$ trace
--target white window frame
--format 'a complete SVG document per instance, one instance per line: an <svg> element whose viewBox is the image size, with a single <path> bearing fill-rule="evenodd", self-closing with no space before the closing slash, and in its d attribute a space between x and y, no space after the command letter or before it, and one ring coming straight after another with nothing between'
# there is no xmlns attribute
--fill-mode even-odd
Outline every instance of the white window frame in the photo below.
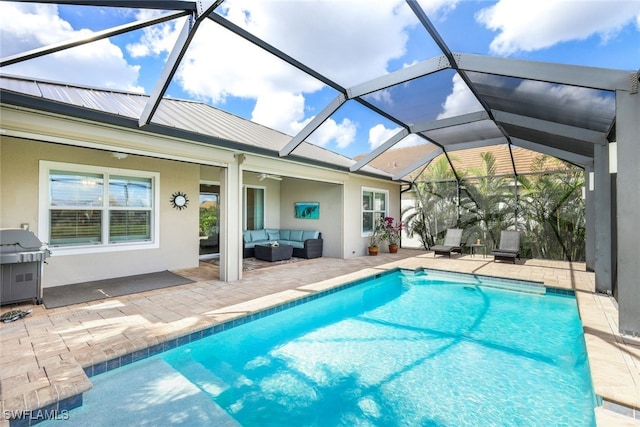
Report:
<svg viewBox="0 0 640 427"><path fill-rule="evenodd" d="M53 256L110 252L159 248L160 242L160 209L159 205L160 185L160 174L155 172L67 163L41 160L39 164L39 236L41 240L48 242L50 235L50 174L52 170L98 174L107 177L111 175L126 176L151 179L152 183L151 222L150 241L133 241L109 242L108 236L109 228L108 214L110 210L108 203L108 198L104 198L104 204L101 208L103 212L102 243L83 245L55 246L51 248ZM105 187L108 187L108 178L105 182Z"/></svg>
<svg viewBox="0 0 640 427"><path fill-rule="evenodd" d="M383 213L383 217L389 216L389 191L384 189L369 187L362 187L360 200L361 208L360 221L361 237L367 237L371 236L372 232L364 230L364 212L371 212L375 213L378 212ZM379 194L383 194L385 199L385 205L384 210L380 209L364 209L364 206L362 204L365 192L370 192L374 193L373 199L375 200L375 194Z"/></svg>

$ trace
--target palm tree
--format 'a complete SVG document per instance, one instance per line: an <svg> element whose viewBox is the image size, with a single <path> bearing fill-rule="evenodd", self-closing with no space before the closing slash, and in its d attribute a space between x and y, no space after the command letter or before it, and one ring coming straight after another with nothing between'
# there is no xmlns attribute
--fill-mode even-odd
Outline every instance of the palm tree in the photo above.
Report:
<svg viewBox="0 0 640 427"><path fill-rule="evenodd" d="M495 247L499 240L500 231L515 227L523 232L523 243L526 256L550 259L585 260L585 207L581 190L584 185L584 171L569 164L545 155L536 158L532 166L533 174L529 177L522 176L498 177L495 157L490 153L481 153L482 161L481 166L457 173L478 178L461 178L460 200L458 205L458 181L444 156L430 166L413 188L415 204L404 209L402 213L407 232L410 237L417 233L423 247L427 249L437 243L447 229L455 225L465 230L463 241L480 238L486 243L488 248ZM551 169L564 171L548 173Z"/></svg>
<svg viewBox="0 0 640 427"><path fill-rule="evenodd" d="M415 204L404 209L402 213L402 222L406 225L405 229L409 237L417 235L424 249L428 249L435 244L438 238L443 236L445 231L457 223L457 206L456 202L457 192L457 185L453 171L449 166L447 158L443 156L431 165L422 175L413 188L415 199Z"/></svg>
<svg viewBox="0 0 640 427"><path fill-rule="evenodd" d="M525 220L525 227L529 236L536 236L532 249L537 257L548 259L562 259L572 261L585 260L585 237L586 231L585 205L582 196L582 188L584 184L584 174L582 170L571 166L559 160L542 155L535 160L533 169L540 171L548 170L553 166L560 166L566 168L568 172L535 175L528 179L522 179L524 193L521 198L521 205Z"/></svg>
<svg viewBox="0 0 640 427"><path fill-rule="evenodd" d="M461 220L461 227L467 230L468 235L474 235L488 243L489 247L495 247L500 235L500 231L515 225L514 196L515 188L512 181L502 177L496 177L496 162L493 153L481 152L482 162L480 167L468 169L468 175L481 178L464 180L464 187L461 192L461 205L462 209Z"/></svg>

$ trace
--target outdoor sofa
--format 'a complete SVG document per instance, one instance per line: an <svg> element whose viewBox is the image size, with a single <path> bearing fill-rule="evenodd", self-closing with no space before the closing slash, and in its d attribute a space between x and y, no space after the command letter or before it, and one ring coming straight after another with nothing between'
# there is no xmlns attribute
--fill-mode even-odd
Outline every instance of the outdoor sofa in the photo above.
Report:
<svg viewBox="0 0 640 427"><path fill-rule="evenodd" d="M280 245L288 245L293 246L293 257L305 258L308 259L322 257L323 243L321 232L312 230L271 229L260 229L258 230L247 230L243 231L243 258L253 257L256 254L254 249L256 245L269 245L276 242Z"/></svg>

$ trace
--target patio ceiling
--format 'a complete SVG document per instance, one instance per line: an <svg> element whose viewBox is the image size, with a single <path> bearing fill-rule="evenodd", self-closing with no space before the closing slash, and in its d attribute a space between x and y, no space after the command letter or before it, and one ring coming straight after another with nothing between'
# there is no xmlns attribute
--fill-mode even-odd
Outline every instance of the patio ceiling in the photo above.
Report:
<svg viewBox="0 0 640 427"><path fill-rule="evenodd" d="M382 145L350 164L349 169L353 172L363 171L371 161L409 138L415 146L429 146L405 169L393 174L392 179L404 180L439 154L472 148L499 145L516 146L551 155L582 167L592 165L595 145L606 145L615 131L616 107L615 90L628 90L635 73L620 70L518 60L451 51L417 0L407 0L404 6L409 8L418 24L424 28L425 40L434 55L421 61L366 81L353 84L345 78L332 78L336 71L314 68L312 55L324 53L312 52L304 58L296 58L284 52L284 48L261 38L221 14L220 6L224 1L153 1L148 0L72 1L41 1L37 3L152 9L166 11L162 15L94 33L88 38L67 41L2 58L0 65L4 67L95 41L171 20L188 17L156 83L137 118L138 126L150 128L168 88L192 40L203 23L213 22L290 65L330 89L334 96L302 129L287 142L275 148L279 157L298 157L308 155L308 145L304 144L329 118L336 117L346 108L363 108L395 125L399 130ZM452 84L472 101L454 115L442 116L440 107ZM514 174L517 166L511 153Z"/></svg>

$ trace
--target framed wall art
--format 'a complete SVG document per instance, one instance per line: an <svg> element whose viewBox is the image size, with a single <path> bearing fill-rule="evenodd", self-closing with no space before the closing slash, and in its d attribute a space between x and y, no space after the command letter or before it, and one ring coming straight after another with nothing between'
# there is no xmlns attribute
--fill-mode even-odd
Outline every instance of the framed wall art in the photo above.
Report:
<svg viewBox="0 0 640 427"><path fill-rule="evenodd" d="M319 202L294 202L294 217L300 219L319 219L319 210L320 206Z"/></svg>

